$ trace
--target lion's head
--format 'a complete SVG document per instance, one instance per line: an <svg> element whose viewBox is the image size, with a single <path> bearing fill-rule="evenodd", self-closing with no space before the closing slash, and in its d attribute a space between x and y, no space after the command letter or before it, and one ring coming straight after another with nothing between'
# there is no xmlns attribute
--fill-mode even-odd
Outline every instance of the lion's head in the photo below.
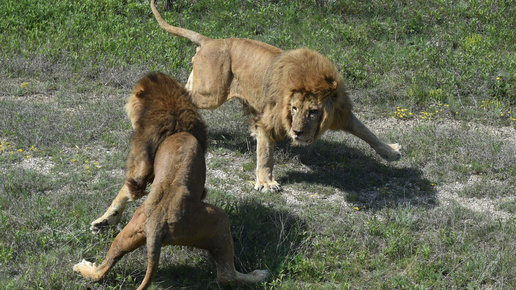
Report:
<svg viewBox="0 0 516 290"><path fill-rule="evenodd" d="M326 57L312 50L306 49L296 49L298 50L287 51L279 55L268 74L269 82L267 93L270 99L270 103L264 110L261 122L272 130L272 139L280 139L286 135L290 136L296 145L306 145L314 142L328 129L336 129L341 126L343 121L347 120L351 110L351 104L341 77L336 68Z"/></svg>
<svg viewBox="0 0 516 290"><path fill-rule="evenodd" d="M305 145L313 143L319 136L319 132L325 128L321 128L323 116L325 115L324 107L324 103L319 103L317 97L309 92L301 91L293 91L290 100L290 104L288 107L290 110L289 122L290 120L290 128L287 133L296 145Z"/></svg>

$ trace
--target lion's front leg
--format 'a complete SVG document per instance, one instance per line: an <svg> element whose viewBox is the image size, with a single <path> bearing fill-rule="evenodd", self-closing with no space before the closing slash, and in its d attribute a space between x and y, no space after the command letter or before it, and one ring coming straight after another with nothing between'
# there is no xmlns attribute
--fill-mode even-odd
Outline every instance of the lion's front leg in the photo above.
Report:
<svg viewBox="0 0 516 290"><path fill-rule="evenodd" d="M257 145L257 162L256 177L255 190L268 191L280 191L281 187L278 182L275 181L272 174L274 165L274 150L275 142L269 139L266 135L261 128L258 128L256 133Z"/></svg>
<svg viewBox="0 0 516 290"><path fill-rule="evenodd" d="M375 134L370 131L365 125L352 114L351 113L347 127L344 128L344 130L360 138L369 144L376 152L379 155L383 158L388 161L396 161L400 159L401 155L399 151L402 147L398 144L387 144L377 138Z"/></svg>
<svg viewBox="0 0 516 290"><path fill-rule="evenodd" d="M128 187L126 182L110 206L107 210L102 216L91 223L90 229L93 233L97 233L104 227L117 224L120 220L123 212L128 202L132 200L129 188Z"/></svg>

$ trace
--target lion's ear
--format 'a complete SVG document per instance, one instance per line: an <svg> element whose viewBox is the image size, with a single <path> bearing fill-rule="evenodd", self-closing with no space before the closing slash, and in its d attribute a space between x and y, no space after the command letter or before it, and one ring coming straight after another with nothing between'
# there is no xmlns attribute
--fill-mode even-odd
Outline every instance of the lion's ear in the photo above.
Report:
<svg viewBox="0 0 516 290"><path fill-rule="evenodd" d="M331 76L326 76L325 78L326 84L323 88L321 92L322 94L322 98L325 99L328 97L332 96L334 94L338 87L338 83L336 79Z"/></svg>
<svg viewBox="0 0 516 290"><path fill-rule="evenodd" d="M336 90L338 86L338 82L332 77L331 76L327 76L326 79L327 82L330 86L330 90L332 91Z"/></svg>
<svg viewBox="0 0 516 290"><path fill-rule="evenodd" d="M133 89L133 95L139 98L140 98L144 97L145 91L145 90L144 86L140 83L138 83Z"/></svg>

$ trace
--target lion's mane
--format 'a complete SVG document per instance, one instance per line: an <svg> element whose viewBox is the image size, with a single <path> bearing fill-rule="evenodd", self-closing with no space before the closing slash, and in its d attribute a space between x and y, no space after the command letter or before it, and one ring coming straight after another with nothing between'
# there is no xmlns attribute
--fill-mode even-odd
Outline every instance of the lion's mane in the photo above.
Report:
<svg viewBox="0 0 516 290"><path fill-rule="evenodd" d="M347 124L352 108L352 104L348 96L343 80L336 67L328 58L310 49L302 48L283 52L276 58L266 75L265 95L269 98L263 113L255 124L259 126L263 126L266 131L270 132L269 139L277 141L283 138L291 128L292 118L290 109L292 93L296 91L311 92L316 96L323 114L315 139L316 140L328 129L338 130Z"/></svg>
<svg viewBox="0 0 516 290"><path fill-rule="evenodd" d="M141 79L135 87L126 105L126 110L134 130L131 140L132 147L126 163L127 181L134 199L145 195L146 180L140 180L138 176L153 176L153 168L156 151L163 140L169 136L181 132L188 132L196 138L205 153L207 148L207 142L206 127L199 114L196 107L192 104L190 94L185 90L184 86L165 74L159 73L151 73Z"/></svg>

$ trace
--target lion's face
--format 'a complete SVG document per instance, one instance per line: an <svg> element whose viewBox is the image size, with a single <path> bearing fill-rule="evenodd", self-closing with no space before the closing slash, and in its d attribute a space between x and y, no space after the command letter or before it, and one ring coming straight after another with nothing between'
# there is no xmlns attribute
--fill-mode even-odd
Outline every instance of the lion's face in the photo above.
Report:
<svg viewBox="0 0 516 290"><path fill-rule="evenodd" d="M291 127L289 131L289 134L295 145L307 145L313 143L317 139L323 112L323 106L318 102L318 98L310 93L299 91L294 91L292 96L290 105L291 123Z"/></svg>

